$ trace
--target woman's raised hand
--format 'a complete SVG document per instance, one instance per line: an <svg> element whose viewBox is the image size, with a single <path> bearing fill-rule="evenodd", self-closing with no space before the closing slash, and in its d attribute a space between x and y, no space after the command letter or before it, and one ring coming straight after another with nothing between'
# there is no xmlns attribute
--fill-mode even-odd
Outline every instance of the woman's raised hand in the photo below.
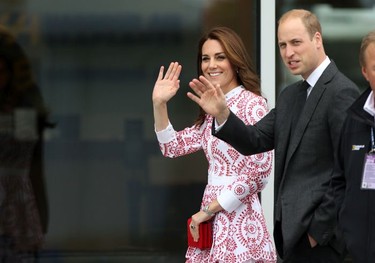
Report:
<svg viewBox="0 0 375 263"><path fill-rule="evenodd" d="M180 86L180 82L179 78L182 68L182 66L177 62L171 62L168 69L164 76L164 66L161 66L160 68L158 77L155 83L152 95L152 100L154 104L163 104L168 102L177 92Z"/></svg>
<svg viewBox="0 0 375 263"><path fill-rule="evenodd" d="M225 122L229 115L229 110L226 101L225 96L219 85L215 86L211 83L204 77L200 75L199 79L193 79L189 84L195 94L188 92L187 96L194 101L207 113L215 117L219 124Z"/></svg>

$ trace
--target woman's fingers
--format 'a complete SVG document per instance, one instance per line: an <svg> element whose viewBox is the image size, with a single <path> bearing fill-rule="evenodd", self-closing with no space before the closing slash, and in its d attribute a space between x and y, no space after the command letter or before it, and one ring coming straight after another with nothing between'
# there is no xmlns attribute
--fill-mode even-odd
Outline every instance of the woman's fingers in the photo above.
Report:
<svg viewBox="0 0 375 263"><path fill-rule="evenodd" d="M157 79L158 81L163 79L164 67L165 66L161 66L159 72L158 78Z"/></svg>
<svg viewBox="0 0 375 263"><path fill-rule="evenodd" d="M182 67L178 62L171 62L166 73L165 74L164 79L173 80L177 80L179 77Z"/></svg>
<svg viewBox="0 0 375 263"><path fill-rule="evenodd" d="M172 74L172 79L175 80L179 79L180 74L182 69L182 66L178 64L180 63L175 62L174 68Z"/></svg>
<svg viewBox="0 0 375 263"><path fill-rule="evenodd" d="M202 86L203 86L207 89L214 89L214 87L212 83L206 78L203 76L199 76L199 80Z"/></svg>
<svg viewBox="0 0 375 263"><path fill-rule="evenodd" d="M187 95L188 97L199 105L200 105L200 98L193 94L194 93L188 92L187 91Z"/></svg>
<svg viewBox="0 0 375 263"><path fill-rule="evenodd" d="M206 79L204 79L208 82L204 83L200 80L196 79L193 79L193 80L189 82L189 85L197 95L197 96L201 97L202 95L202 94L211 89L214 88L212 84Z"/></svg>
<svg viewBox="0 0 375 263"><path fill-rule="evenodd" d="M190 83L189 81L189 85L193 91L194 91L196 95L200 97L202 95L203 91L204 91L202 86L201 86L199 81L195 79L193 79Z"/></svg>
<svg viewBox="0 0 375 263"><path fill-rule="evenodd" d="M198 225L194 225L194 228L190 228L190 231L192 235L194 241L197 242L198 242L199 238L199 223Z"/></svg>
<svg viewBox="0 0 375 263"><path fill-rule="evenodd" d="M171 62L164 76L164 79L168 79L172 71L173 65L174 62Z"/></svg>

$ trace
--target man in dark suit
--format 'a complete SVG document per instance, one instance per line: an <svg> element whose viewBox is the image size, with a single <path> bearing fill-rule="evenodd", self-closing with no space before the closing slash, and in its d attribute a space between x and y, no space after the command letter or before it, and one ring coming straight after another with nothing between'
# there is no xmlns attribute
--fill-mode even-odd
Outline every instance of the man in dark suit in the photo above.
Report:
<svg viewBox="0 0 375 263"><path fill-rule="evenodd" d="M275 149L274 226L274 238L279 257L286 262L343 262L345 246L336 229L336 213L332 198L327 192L333 171L334 156L338 145L338 140L346 110L354 101L359 93L357 86L339 71L334 62L325 54L320 24L316 16L307 10L291 10L280 18L278 26L278 44L280 53L286 67L295 75L301 75L304 81L299 81L285 88L279 95L275 108L254 126L246 126L227 108L224 95L219 88L214 86L202 77L193 80L189 85L197 94L188 93L189 97L215 118L213 133L233 146L243 154L249 155Z"/></svg>

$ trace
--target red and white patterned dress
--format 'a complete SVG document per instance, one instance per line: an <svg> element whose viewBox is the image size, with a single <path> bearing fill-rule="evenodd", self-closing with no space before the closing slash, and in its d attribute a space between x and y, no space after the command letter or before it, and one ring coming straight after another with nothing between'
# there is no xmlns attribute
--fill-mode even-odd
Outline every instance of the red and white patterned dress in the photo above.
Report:
<svg viewBox="0 0 375 263"><path fill-rule="evenodd" d="M265 188L270 174L273 156L272 151L250 156L245 156L241 154L228 144L212 135L211 130L213 118L209 114L200 129L194 125L176 133L171 124L164 130L156 133L163 156L172 158L193 153L203 149L209 164L208 169L208 181L203 196L201 207L208 205L213 200L217 199L224 210L214 216L213 244L210 249L202 250L189 246L186 253L186 262L213 262L237 263L246 262L252 263L259 262L276 262L276 253L273 242L267 229L261 205L257 195ZM231 111L248 124L254 124L267 114L268 108L265 99L239 86L226 94L227 103Z"/></svg>

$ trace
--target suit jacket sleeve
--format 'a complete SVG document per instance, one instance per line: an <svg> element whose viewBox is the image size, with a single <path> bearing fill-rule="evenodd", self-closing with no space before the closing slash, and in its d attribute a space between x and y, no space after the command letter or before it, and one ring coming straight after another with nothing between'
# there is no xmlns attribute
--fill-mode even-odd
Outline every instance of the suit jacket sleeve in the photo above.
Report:
<svg viewBox="0 0 375 263"><path fill-rule="evenodd" d="M215 132L215 127L213 122L212 130L212 134L222 140L226 142L232 146L243 155L250 155L259 153L271 150L274 148L274 129L275 109L273 109L263 118L254 125L245 125L242 120L237 117L234 113L230 112L229 118L223 126L219 131Z"/></svg>

